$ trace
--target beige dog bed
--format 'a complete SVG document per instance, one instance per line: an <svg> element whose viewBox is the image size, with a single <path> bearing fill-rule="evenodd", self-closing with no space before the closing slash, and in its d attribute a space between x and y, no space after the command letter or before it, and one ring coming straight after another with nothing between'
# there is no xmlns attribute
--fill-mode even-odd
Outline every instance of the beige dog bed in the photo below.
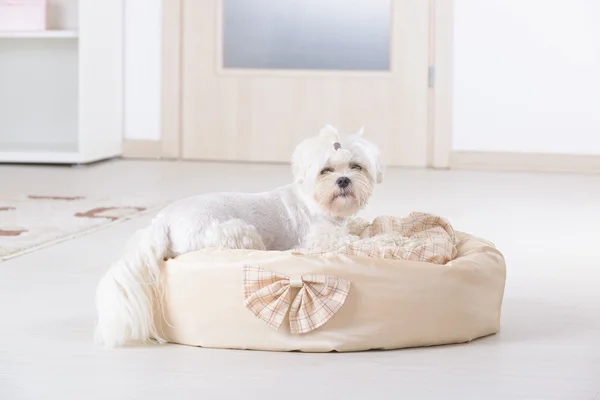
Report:
<svg viewBox="0 0 600 400"><path fill-rule="evenodd" d="M296 252L269 252L249 250L227 250L207 249L183 255L165 263L163 273L163 292L156 318L158 330L170 342L201 347L305 352L354 351L377 349L392 349L466 342L498 332L505 281L505 264L503 256L490 242L462 233L446 230L453 241L453 260L445 264L356 255L330 254L313 255Z"/></svg>

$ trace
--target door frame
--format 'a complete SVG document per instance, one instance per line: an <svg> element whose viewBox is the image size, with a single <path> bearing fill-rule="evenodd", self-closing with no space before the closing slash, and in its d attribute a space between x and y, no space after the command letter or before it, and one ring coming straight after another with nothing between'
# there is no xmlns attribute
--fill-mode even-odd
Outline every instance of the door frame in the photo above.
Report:
<svg viewBox="0 0 600 400"><path fill-rule="evenodd" d="M428 109L428 155L427 166L431 168L450 168L452 125L452 114L453 18L454 0L422 0L429 2L430 16L429 37L430 81ZM161 158L180 158L182 141L182 88L185 83L182 76L183 22L183 0L162 0L162 53L161 138L159 151Z"/></svg>
<svg viewBox="0 0 600 400"><path fill-rule="evenodd" d="M453 63L454 43L454 0L430 0L430 65L433 69L433 76L430 75L431 83L431 95L428 110L430 121L430 139L429 143L430 167L440 169L449 169L452 149L453 107Z"/></svg>
<svg viewBox="0 0 600 400"><path fill-rule="evenodd" d="M162 0L162 53L161 124L161 156L165 158L174 158L179 159L181 155L182 87L182 55L183 31L182 27L183 15L183 0Z"/></svg>

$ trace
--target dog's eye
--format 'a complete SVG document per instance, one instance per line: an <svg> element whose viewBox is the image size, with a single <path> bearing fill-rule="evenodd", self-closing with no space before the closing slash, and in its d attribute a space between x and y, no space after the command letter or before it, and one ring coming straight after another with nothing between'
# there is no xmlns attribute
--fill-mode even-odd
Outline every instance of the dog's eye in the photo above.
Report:
<svg viewBox="0 0 600 400"><path fill-rule="evenodd" d="M321 170L320 174L322 175L326 175L325 174L335 171L332 168L328 167Z"/></svg>
<svg viewBox="0 0 600 400"><path fill-rule="evenodd" d="M352 164L351 166L351 170L352 169L360 171L364 168L358 164Z"/></svg>

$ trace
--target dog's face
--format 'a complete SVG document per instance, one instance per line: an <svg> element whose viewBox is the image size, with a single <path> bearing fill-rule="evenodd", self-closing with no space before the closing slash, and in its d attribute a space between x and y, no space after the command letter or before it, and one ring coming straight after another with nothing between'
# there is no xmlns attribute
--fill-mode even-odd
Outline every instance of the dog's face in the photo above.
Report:
<svg viewBox="0 0 600 400"><path fill-rule="evenodd" d="M375 183L381 183L382 179L379 150L374 144L362 138L362 131L344 140L340 140L338 132L332 126L326 126L316 137L305 140L296 148L292 160L292 166L295 179L299 183L305 196L315 203L325 213L333 217L347 217L355 214L366 205L371 196Z"/></svg>

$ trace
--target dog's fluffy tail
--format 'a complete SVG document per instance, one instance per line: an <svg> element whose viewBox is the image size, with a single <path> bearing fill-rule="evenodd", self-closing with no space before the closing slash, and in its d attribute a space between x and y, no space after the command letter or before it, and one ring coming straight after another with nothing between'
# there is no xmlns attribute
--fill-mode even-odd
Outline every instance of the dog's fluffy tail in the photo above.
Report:
<svg viewBox="0 0 600 400"><path fill-rule="evenodd" d="M169 246L169 242L167 226L161 221L155 221L151 226L138 232L132 240L123 258L113 265L99 283L96 293L96 303L98 318L95 333L95 340L98 345L112 347L123 345L128 342L147 342L153 339L159 342L165 342L157 331L154 321L155 305L155 299L160 299L160 263L167 253Z"/></svg>

